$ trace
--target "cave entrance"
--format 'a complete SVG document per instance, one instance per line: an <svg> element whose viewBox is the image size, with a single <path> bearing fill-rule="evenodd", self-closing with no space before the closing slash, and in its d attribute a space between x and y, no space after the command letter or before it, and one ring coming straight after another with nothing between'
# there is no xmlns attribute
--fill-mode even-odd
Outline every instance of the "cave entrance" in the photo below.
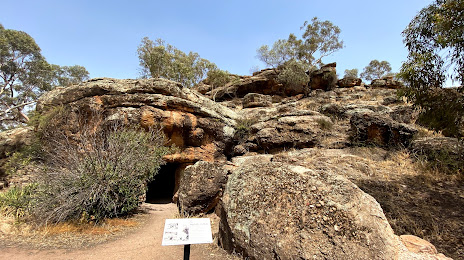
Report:
<svg viewBox="0 0 464 260"><path fill-rule="evenodd" d="M158 173L151 182L148 183L148 187L146 194L146 203L162 204L171 203L176 187L176 173L178 169L179 164L167 163L169 164L162 165Z"/></svg>

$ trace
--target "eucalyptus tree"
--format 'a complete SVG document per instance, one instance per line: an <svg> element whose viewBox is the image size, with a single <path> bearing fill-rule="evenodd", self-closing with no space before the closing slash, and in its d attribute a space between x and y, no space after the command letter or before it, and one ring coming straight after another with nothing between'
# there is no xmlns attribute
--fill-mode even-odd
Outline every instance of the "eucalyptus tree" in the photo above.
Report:
<svg viewBox="0 0 464 260"><path fill-rule="evenodd" d="M58 85L66 85L80 82L84 80L88 79L88 72L83 66L67 66L63 67L56 65L49 64L41 54L41 50L33 38L25 32L9 29L5 29L0 23L0 129L10 128L22 123L26 123L29 119L25 111L27 107L34 104L42 93L49 90Z"/></svg>
<svg viewBox="0 0 464 260"><path fill-rule="evenodd" d="M208 71L216 70L217 66L213 63L200 57L198 53L190 52L187 54L161 39L151 40L146 36L142 41L137 50L138 55L141 68L141 76L144 78L153 77L155 78L160 77L175 81L180 83L187 87L191 87L197 84L207 76Z"/></svg>

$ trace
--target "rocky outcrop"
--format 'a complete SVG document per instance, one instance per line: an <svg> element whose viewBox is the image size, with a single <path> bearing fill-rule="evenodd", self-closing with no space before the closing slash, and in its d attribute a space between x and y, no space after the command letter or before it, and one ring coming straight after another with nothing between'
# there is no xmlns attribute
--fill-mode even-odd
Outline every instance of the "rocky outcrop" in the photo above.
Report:
<svg viewBox="0 0 464 260"><path fill-rule="evenodd" d="M422 258L428 259L445 260L453 260L440 253L439 255L434 245L427 241L418 237L411 235L401 235L400 238L402 242L406 247L409 251L416 254Z"/></svg>
<svg viewBox="0 0 464 260"><path fill-rule="evenodd" d="M430 161L430 160L446 164L456 164L455 167L460 167L459 162L464 162L464 143L457 138L443 137L425 137L412 141L412 142L409 148L412 153L418 156L421 156L425 159Z"/></svg>
<svg viewBox="0 0 464 260"><path fill-rule="evenodd" d="M229 177L225 191L220 203L219 211L221 219L219 234L219 243L226 251L238 253L249 259L414 259L409 252L394 234L379 205L374 199L345 178L332 172L316 173L310 169L272 161L273 155L259 155L261 156L239 157L233 161L236 167Z"/></svg>
<svg viewBox="0 0 464 260"><path fill-rule="evenodd" d="M14 152L19 150L22 147L26 145L30 145L32 141L33 133L33 129L30 127L21 127L1 132L0 133L0 159L3 159L9 156Z"/></svg>
<svg viewBox="0 0 464 260"><path fill-rule="evenodd" d="M229 100L235 98L241 98L250 93L255 93L267 95L277 95L286 97L300 94L304 94L306 90L305 86L285 86L278 82L277 78L279 71L275 69L267 69L253 74L253 76L243 76L238 79L228 83L225 86L213 89L205 94L215 101L220 101Z"/></svg>
<svg viewBox="0 0 464 260"><path fill-rule="evenodd" d="M314 90L321 89L325 91L331 90L335 88L337 83L336 68L336 63L331 63L321 67L319 70L316 70L310 73L309 72L310 80L309 85L311 90Z"/></svg>
<svg viewBox="0 0 464 260"><path fill-rule="evenodd" d="M267 107L271 106L272 102L272 97L268 95L264 95L255 93L249 93L244 96L242 103L243 108L262 107Z"/></svg>
<svg viewBox="0 0 464 260"><path fill-rule="evenodd" d="M303 148L312 147L319 145L323 136L323 132L329 131L329 129L333 124L332 119L317 112L306 110L301 110L297 112L280 113L278 116L267 118L263 117L261 121L255 122L243 128L237 127L237 133L243 135L235 138L240 142L234 149L234 155L241 155L247 152L254 152L258 151L273 152L289 148L295 148L299 149ZM238 120L238 126L242 122Z"/></svg>
<svg viewBox="0 0 464 260"><path fill-rule="evenodd" d="M338 87L342 88L358 86L361 86L362 80L359 78L349 77L345 77L347 78L339 79L337 83Z"/></svg>
<svg viewBox="0 0 464 260"><path fill-rule="evenodd" d="M373 88L383 88L398 89L403 87L404 85L401 81L395 80L394 77L385 77L381 79L375 79L372 81L370 86Z"/></svg>
<svg viewBox="0 0 464 260"><path fill-rule="evenodd" d="M399 146L408 147L415 133L417 133L417 129L409 125L396 122L389 118L390 117L376 115L369 113L356 113L350 118L351 130L351 139L354 144L372 144L385 147L394 147Z"/></svg>
<svg viewBox="0 0 464 260"><path fill-rule="evenodd" d="M144 128L161 127L169 141L168 145L173 144L180 148L178 153L164 157L170 163L193 163L200 160L210 161L225 158L225 150L231 141L234 134L233 126L237 117L235 112L175 82L163 79L122 80L104 78L96 79L81 84L64 88L58 88L45 94L39 101L37 105L37 110L43 112L50 108L61 104L72 109L70 113L90 113L97 112L103 115L105 121L120 121L134 125L139 125Z"/></svg>
<svg viewBox="0 0 464 260"><path fill-rule="evenodd" d="M177 201L181 214L186 216L195 215L202 213L206 213L215 207L222 195L223 190L227 180L228 171L225 166L226 162L210 162L200 161L192 165L187 167L184 172L177 195L179 201Z"/></svg>

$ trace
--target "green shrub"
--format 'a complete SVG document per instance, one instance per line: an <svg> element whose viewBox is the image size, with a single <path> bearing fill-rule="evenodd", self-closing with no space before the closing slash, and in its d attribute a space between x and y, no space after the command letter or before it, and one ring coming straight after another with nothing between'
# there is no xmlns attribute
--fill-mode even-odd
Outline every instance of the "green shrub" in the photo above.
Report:
<svg viewBox="0 0 464 260"><path fill-rule="evenodd" d="M277 80L281 83L287 86L296 86L305 85L309 82L309 78L307 74L306 73L306 65L301 62L293 60L292 60L279 67L280 71L279 76L278 74Z"/></svg>
<svg viewBox="0 0 464 260"><path fill-rule="evenodd" d="M228 72L229 71L224 71L219 69L216 69L208 71L207 76L209 83L212 87L213 88L221 87L234 80L235 77Z"/></svg>
<svg viewBox="0 0 464 260"><path fill-rule="evenodd" d="M445 150L434 151L430 151L426 154L416 154L416 157L423 167L424 170L431 172L437 172L441 174L454 175L464 177L464 151L461 150L452 152Z"/></svg>
<svg viewBox="0 0 464 260"><path fill-rule="evenodd" d="M251 126L258 122L254 119L240 119L242 120L237 120L237 123L235 127L235 140L238 140L239 143L241 143L245 142L248 137L250 136L251 132Z"/></svg>
<svg viewBox="0 0 464 260"><path fill-rule="evenodd" d="M169 152L169 148L163 147L164 137L159 131L146 131L114 125L108 129L100 131L82 131L80 137L82 141L77 143L65 138L50 145L54 148L48 151L49 167L38 176L37 187L34 203L30 210L30 215L39 223L55 223L70 220L84 219L97 221L126 214L137 208L145 195L147 182L151 180L158 171L160 166L163 162L161 157Z"/></svg>
<svg viewBox="0 0 464 260"><path fill-rule="evenodd" d="M6 192L0 194L0 212L3 212L5 214L16 217L18 220L26 216L33 202L33 196L37 187L37 184L30 184L21 187L19 186L15 186L11 188Z"/></svg>

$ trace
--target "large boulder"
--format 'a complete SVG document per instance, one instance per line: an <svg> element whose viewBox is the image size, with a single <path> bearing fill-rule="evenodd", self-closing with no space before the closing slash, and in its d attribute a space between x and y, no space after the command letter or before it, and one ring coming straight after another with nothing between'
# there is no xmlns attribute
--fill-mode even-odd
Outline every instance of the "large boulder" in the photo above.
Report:
<svg viewBox="0 0 464 260"><path fill-rule="evenodd" d="M210 98L216 101L223 101L235 98L242 98L249 93L255 93L267 95L276 95L285 97L290 96L294 96L300 94L304 94L308 91L305 86L284 85L278 82L277 78L280 71L276 69L267 69L255 73L251 76L243 76L238 79L231 82L222 87L216 88L206 93Z"/></svg>
<svg viewBox="0 0 464 260"><path fill-rule="evenodd" d="M196 215L202 213L206 213L214 208L222 195L223 190L227 180L228 170L224 166L225 162L210 162L200 161L192 165L187 167L184 172L177 195L178 199L177 203L182 215Z"/></svg>
<svg viewBox="0 0 464 260"><path fill-rule="evenodd" d="M403 87L404 85L401 81L395 80L394 77L389 76L381 79L375 79L372 81L370 86L373 88L382 88L399 89Z"/></svg>
<svg viewBox="0 0 464 260"><path fill-rule="evenodd" d="M338 80L337 85L341 88L352 87L357 86L361 86L362 81L360 78L350 77L345 77L345 78Z"/></svg>
<svg viewBox="0 0 464 260"><path fill-rule="evenodd" d="M242 101L242 104L243 108L262 107L268 107L272 105L272 97L268 95L264 95L256 93L250 93L246 95L245 95Z"/></svg>
<svg viewBox="0 0 464 260"><path fill-rule="evenodd" d="M244 136L236 137L236 139L241 140L239 146L234 149L234 155L240 155L244 152L255 151L273 152L289 148L296 148L298 149L317 146L320 142L325 132L329 132L333 124L332 120L328 117L317 112L306 110L301 110L298 112L281 113L276 116L264 119L254 123L249 126L238 127L236 134L244 134ZM242 120L237 120L239 125Z"/></svg>
<svg viewBox="0 0 464 260"><path fill-rule="evenodd" d="M330 171L321 173L299 166L294 166L281 162L274 162L272 154L259 156L241 157L232 160L236 167L229 176L225 191L218 210L220 217L219 243L226 251L238 253L249 259L434 259L432 258L414 258L404 257L405 254L410 255L400 241L394 234L379 205L374 199L345 178Z"/></svg>
<svg viewBox="0 0 464 260"><path fill-rule="evenodd" d="M373 113L356 113L350 118L352 144L372 144L384 147L397 147L399 146L408 147L413 137L417 132L417 129L410 125L397 122L388 117Z"/></svg>
<svg viewBox="0 0 464 260"><path fill-rule="evenodd" d="M311 90L321 89L325 91L331 90L335 88L337 83L336 68L336 63L331 63L321 67L320 69L309 73L310 79L309 85Z"/></svg>

